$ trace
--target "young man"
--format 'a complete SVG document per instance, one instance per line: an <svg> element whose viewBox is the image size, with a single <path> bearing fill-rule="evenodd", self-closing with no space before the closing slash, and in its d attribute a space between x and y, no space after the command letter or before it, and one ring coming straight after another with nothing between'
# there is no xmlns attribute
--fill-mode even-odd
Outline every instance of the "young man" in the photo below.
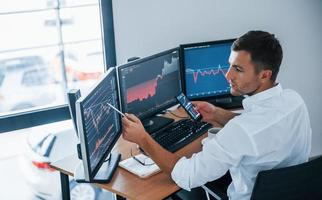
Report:
<svg viewBox="0 0 322 200"><path fill-rule="evenodd" d="M229 170L233 182L228 186L227 194L230 199L249 199L254 185L255 179L259 171L295 165L307 161L311 150L311 131L308 113L304 101L294 90L282 89L281 84L275 82L282 59L282 48L275 36L267 32L259 31L251 31L238 38L233 44L229 59L230 67L226 75L227 80L230 84L232 95L245 95L243 102L244 112L239 115L204 102L193 103L202 115L204 121L223 124L223 128L213 137L203 144L202 151L189 158L184 157L180 158L174 154L167 151L154 141L144 129L139 119L128 113L123 119L123 138L138 144L143 150L149 154L162 170L170 175L177 185L186 190L203 185L208 182L213 181L221 177Z"/></svg>

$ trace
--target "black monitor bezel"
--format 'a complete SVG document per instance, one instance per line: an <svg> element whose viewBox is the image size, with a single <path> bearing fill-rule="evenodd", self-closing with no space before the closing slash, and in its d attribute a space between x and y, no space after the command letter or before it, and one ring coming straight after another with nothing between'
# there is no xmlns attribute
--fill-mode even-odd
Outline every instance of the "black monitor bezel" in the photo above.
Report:
<svg viewBox="0 0 322 200"><path fill-rule="evenodd" d="M124 103L125 97L121 96L124 92L122 87L121 86L120 74L121 70L130 66L136 65L147 61L173 52L176 51L178 52L178 64L179 88L179 94L182 89L182 85L180 68L180 52L179 47L175 47L150 56L142 58L126 63L122 65L117 66L117 72L119 91L120 97L119 99L121 111L124 112ZM142 120L146 119L157 114L166 109L177 104L177 101L175 96L174 96L172 101L167 104L163 105L163 106L156 110L145 113L139 117Z"/></svg>
<svg viewBox="0 0 322 200"><path fill-rule="evenodd" d="M83 138L81 139L85 142L84 143L81 147L82 154L82 158L84 165L84 170L88 170L87 171L89 177L89 181L92 181L102 165L105 161L107 157L111 152L116 143L121 135L122 131L121 120L121 116L117 115L119 119L119 131L116 136L113 140L111 144L106 150L100 160L94 168L93 170L91 169L89 153L88 142L86 135L85 123L79 123L79 121L77 121L78 130L79 132L79 136ZM116 92L116 98L119 98L116 72L115 68L109 68L107 71L99 80L90 90L90 92L86 95L77 100L81 112L80 115L81 119L77 119L83 121L84 117L84 110L83 105L86 100L94 93L95 93L97 88L102 84L103 84L104 79L105 79L110 76L114 76L115 78ZM119 99L117 99L117 103L119 107ZM86 162L86 166L85 164L84 162Z"/></svg>
<svg viewBox="0 0 322 200"><path fill-rule="evenodd" d="M234 96L229 93L230 94L223 94L210 96L204 97L198 97L194 98L188 97L186 89L187 87L186 88L185 60L184 49L187 48L201 47L204 46L221 44L228 43L232 43L238 38L232 38L234 39L229 39L213 41L200 42L196 43L181 44L179 47L180 57L180 67L181 87L184 94L187 95L187 96L189 100L198 101L206 101L213 100L217 98L233 97Z"/></svg>

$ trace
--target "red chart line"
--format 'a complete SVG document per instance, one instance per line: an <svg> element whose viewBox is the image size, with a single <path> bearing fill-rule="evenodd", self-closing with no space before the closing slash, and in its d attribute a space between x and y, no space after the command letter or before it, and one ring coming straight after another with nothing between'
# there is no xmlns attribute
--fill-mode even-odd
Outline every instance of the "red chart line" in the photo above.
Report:
<svg viewBox="0 0 322 200"><path fill-rule="evenodd" d="M130 103L136 100L140 100L141 101L150 97L154 96L156 93L157 84L159 79L162 79L162 77L163 76L159 75L157 77L151 80L147 81L143 83L130 88L127 91L127 103Z"/></svg>
<svg viewBox="0 0 322 200"><path fill-rule="evenodd" d="M99 112L96 116L94 113L94 110L91 108L86 109L85 113L85 118L90 118L95 129L99 134L99 124L101 120L105 120L103 119L102 118L105 113L107 115L110 111L111 108L108 106L103 105L104 103L104 102L102 103L91 107L100 106ZM108 102L107 100L106 102Z"/></svg>
<svg viewBox="0 0 322 200"><path fill-rule="evenodd" d="M94 155L96 152L97 152L105 138L106 138L108 134L111 130L113 128L114 124L112 124L108 129L102 138L97 140L95 144L95 148L93 152Z"/></svg>

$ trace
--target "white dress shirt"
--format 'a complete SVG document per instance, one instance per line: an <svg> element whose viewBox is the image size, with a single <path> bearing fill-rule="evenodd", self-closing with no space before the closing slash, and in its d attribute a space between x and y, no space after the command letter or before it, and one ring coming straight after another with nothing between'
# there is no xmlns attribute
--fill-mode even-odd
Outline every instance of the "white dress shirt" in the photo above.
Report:
<svg viewBox="0 0 322 200"><path fill-rule="evenodd" d="M205 142L201 152L195 154L190 158L182 157L176 164L171 174L173 180L182 188L188 190L195 187L201 186L208 182L218 179L222 176L229 170L232 178L232 183L229 185L227 193L230 199L250 199L251 194L256 177L259 171L295 165L307 161L311 150L311 130L308 112L304 102L298 93L292 90L283 89L279 83L277 86L246 98L243 101L244 110L242 114L233 118L213 137Z"/></svg>

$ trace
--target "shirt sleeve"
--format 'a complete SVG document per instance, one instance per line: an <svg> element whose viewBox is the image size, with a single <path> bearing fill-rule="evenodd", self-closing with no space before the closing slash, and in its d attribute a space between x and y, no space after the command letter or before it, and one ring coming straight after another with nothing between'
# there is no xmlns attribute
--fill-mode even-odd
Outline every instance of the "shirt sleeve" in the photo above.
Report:
<svg viewBox="0 0 322 200"><path fill-rule="evenodd" d="M244 155L250 155L255 153L252 143L249 137L242 127L232 121L227 123L225 127L220 131L215 136L205 143L201 152L193 154L191 158L182 157L176 164L172 171L171 176L175 183L182 188L189 191L195 187L201 186L210 181L216 180L222 176L228 171L230 167L237 166Z"/></svg>

